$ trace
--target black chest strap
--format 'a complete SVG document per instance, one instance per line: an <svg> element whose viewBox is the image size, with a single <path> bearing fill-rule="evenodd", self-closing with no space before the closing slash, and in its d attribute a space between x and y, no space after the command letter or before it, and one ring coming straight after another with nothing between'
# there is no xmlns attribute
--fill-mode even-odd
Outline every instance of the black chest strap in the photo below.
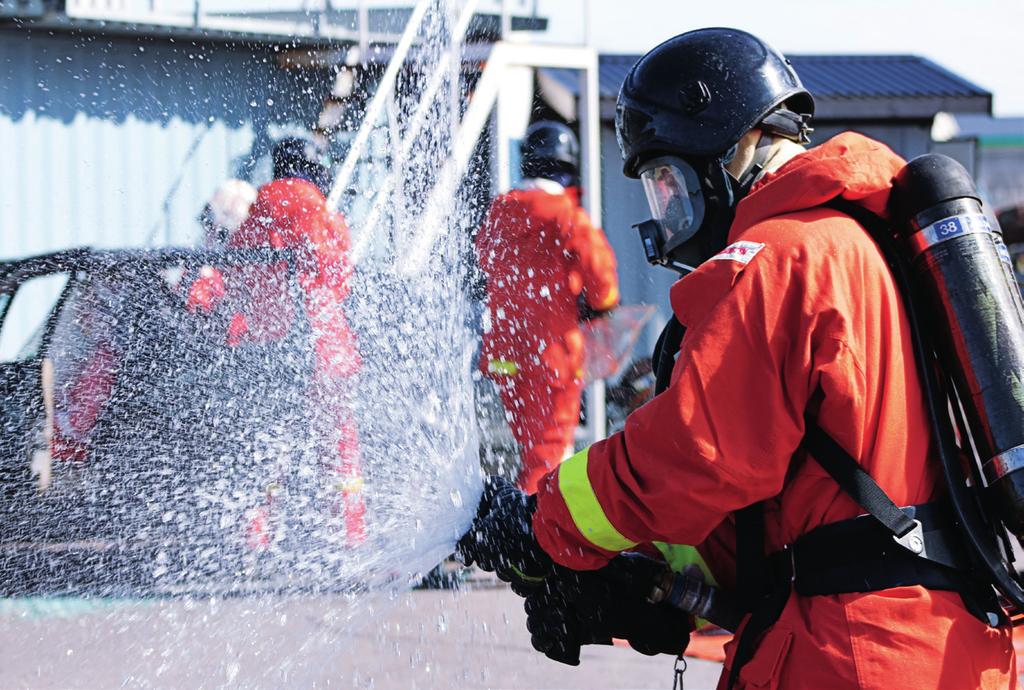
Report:
<svg viewBox="0 0 1024 690"><path fill-rule="evenodd" d="M805 416L805 435L803 441L803 446L824 470L833 478L843 491L861 507L898 538L905 537L914 530L917 523L895 504L892 500L850 454L828 434L822 430L812 418Z"/></svg>
<svg viewBox="0 0 1024 690"><path fill-rule="evenodd" d="M966 563L946 510L936 503L900 509L853 457L812 419L807 417L802 447L836 482L842 490L866 511L866 515L820 527L806 534L779 553L766 555L764 508L763 501L736 512L737 566L737 592L741 605L751 614L740 634L730 670L728 688L733 688L742 666L751 659L763 634L778 620L793 590L804 596L877 591L899 586L920 585L933 589L964 592L970 587L961 572Z"/></svg>

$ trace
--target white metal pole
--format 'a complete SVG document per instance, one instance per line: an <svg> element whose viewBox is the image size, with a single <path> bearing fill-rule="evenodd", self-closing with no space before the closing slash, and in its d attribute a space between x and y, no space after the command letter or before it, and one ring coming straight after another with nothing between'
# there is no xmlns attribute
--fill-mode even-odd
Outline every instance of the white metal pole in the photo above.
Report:
<svg viewBox="0 0 1024 690"><path fill-rule="evenodd" d="M448 67L449 73L449 130L450 142L453 143L457 134L461 113L462 94L461 90L462 80L462 54L465 36L479 0L467 0L453 31L449 49L451 57L455 64Z"/></svg>
<svg viewBox="0 0 1024 690"><path fill-rule="evenodd" d="M370 212L366 217L359 232L355 238L350 255L350 264L357 265L364 255L373 236L385 207L390 203L392 191L396 188L401 175L401 168L408 159L416 139L420 134L425 124L432 103L450 70L454 70L455 89L458 89L462 41L467 31L480 0L467 0L463 7L460 17L452 32L452 43L450 51L440 57L438 64L421 97L412 119L406 129L406 134L401 147L394 161L391 173L381 184ZM454 133L458 131L458 119L456 111L453 115L454 120L451 124ZM457 64L451 66L452 60ZM455 138L453 133L453 147Z"/></svg>
<svg viewBox="0 0 1024 690"><path fill-rule="evenodd" d="M500 6L501 10L500 21L500 33L499 40L507 40L511 33L512 22L511 19L511 12L508 6L508 0L501 0Z"/></svg>
<svg viewBox="0 0 1024 690"><path fill-rule="evenodd" d="M511 162L509 143L511 139L508 118L506 114L508 108L502 104L505 99L499 90L494 115L496 178L496 191L499 195L509 191L512 185Z"/></svg>
<svg viewBox="0 0 1024 690"><path fill-rule="evenodd" d="M357 7L357 21L358 43L360 58L362 61L368 55L369 43L369 12L367 0L359 0Z"/></svg>
<svg viewBox="0 0 1024 690"><path fill-rule="evenodd" d="M580 80L580 101L578 109L580 126L580 135L582 144L581 179L584 184L586 210L595 225L600 226L602 222L602 203L600 145L600 104L598 62L595 54L591 64L581 71Z"/></svg>
<svg viewBox="0 0 1024 690"><path fill-rule="evenodd" d="M343 163L334 180L327 202L330 209L336 210L341 196L348 187L357 164L386 103L393 90L398 73L417 34L424 17L432 4L432 0L419 0L413 10L408 23L396 47L393 55L379 83L372 99L366 110L363 120Z"/></svg>
<svg viewBox="0 0 1024 690"><path fill-rule="evenodd" d="M582 0L583 4L582 12L583 18L583 31L582 44L586 46L590 46L591 31L590 20L591 22L590 0Z"/></svg>
<svg viewBox="0 0 1024 690"><path fill-rule="evenodd" d="M593 223L600 228L602 219L601 206L600 126L599 61L595 53L590 52L590 64L580 73L580 97L578 107L582 157L581 181L583 185L585 207ZM592 382L586 389L587 411L584 441L589 445L606 437L607 423L605 401L605 382L599 379Z"/></svg>

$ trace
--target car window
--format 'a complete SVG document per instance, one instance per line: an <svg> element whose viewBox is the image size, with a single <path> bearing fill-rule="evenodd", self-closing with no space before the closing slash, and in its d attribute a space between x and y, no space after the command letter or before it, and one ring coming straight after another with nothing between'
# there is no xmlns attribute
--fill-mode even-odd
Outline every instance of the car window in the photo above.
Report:
<svg viewBox="0 0 1024 690"><path fill-rule="evenodd" d="M75 369L94 356L97 349L123 350L129 320L127 313L130 307L131 295L113 279L95 276L78 280L69 293L54 326L47 353L54 360L59 380L62 370L69 367Z"/></svg>
<svg viewBox="0 0 1024 690"><path fill-rule="evenodd" d="M0 330L0 362L8 363L30 359L38 355L40 346L48 318L55 307L68 280L68 273L56 273L31 278L18 287L8 308ZM0 301L0 314L5 305Z"/></svg>

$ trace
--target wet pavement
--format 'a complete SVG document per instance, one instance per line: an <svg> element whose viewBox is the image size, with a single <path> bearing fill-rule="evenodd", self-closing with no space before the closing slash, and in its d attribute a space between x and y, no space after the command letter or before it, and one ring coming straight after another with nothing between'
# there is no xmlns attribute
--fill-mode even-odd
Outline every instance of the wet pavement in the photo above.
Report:
<svg viewBox="0 0 1024 690"><path fill-rule="evenodd" d="M75 688L372 688L376 690L446 689L622 690L672 687L672 657L646 657L619 647L585 647L580 667L568 667L548 660L531 649L520 600L508 590L489 588L457 592L442 590L410 591L388 601L383 597L354 599L338 596L205 600L99 600L44 598L0 600L0 688L70 689ZM720 666L711 662L690 660L684 686L689 689L714 688Z"/></svg>

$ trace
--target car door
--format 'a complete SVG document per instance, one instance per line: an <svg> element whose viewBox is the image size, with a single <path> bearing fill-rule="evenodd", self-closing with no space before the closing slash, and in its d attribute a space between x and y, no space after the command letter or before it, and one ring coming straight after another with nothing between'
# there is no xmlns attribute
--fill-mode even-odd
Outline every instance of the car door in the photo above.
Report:
<svg viewBox="0 0 1024 690"><path fill-rule="evenodd" d="M44 357L46 338L68 289L72 271L56 254L4 264L0 274L0 482L5 496L16 490L40 485L33 478L49 468L33 467L35 451L45 450L45 421L44 382L50 371Z"/></svg>

